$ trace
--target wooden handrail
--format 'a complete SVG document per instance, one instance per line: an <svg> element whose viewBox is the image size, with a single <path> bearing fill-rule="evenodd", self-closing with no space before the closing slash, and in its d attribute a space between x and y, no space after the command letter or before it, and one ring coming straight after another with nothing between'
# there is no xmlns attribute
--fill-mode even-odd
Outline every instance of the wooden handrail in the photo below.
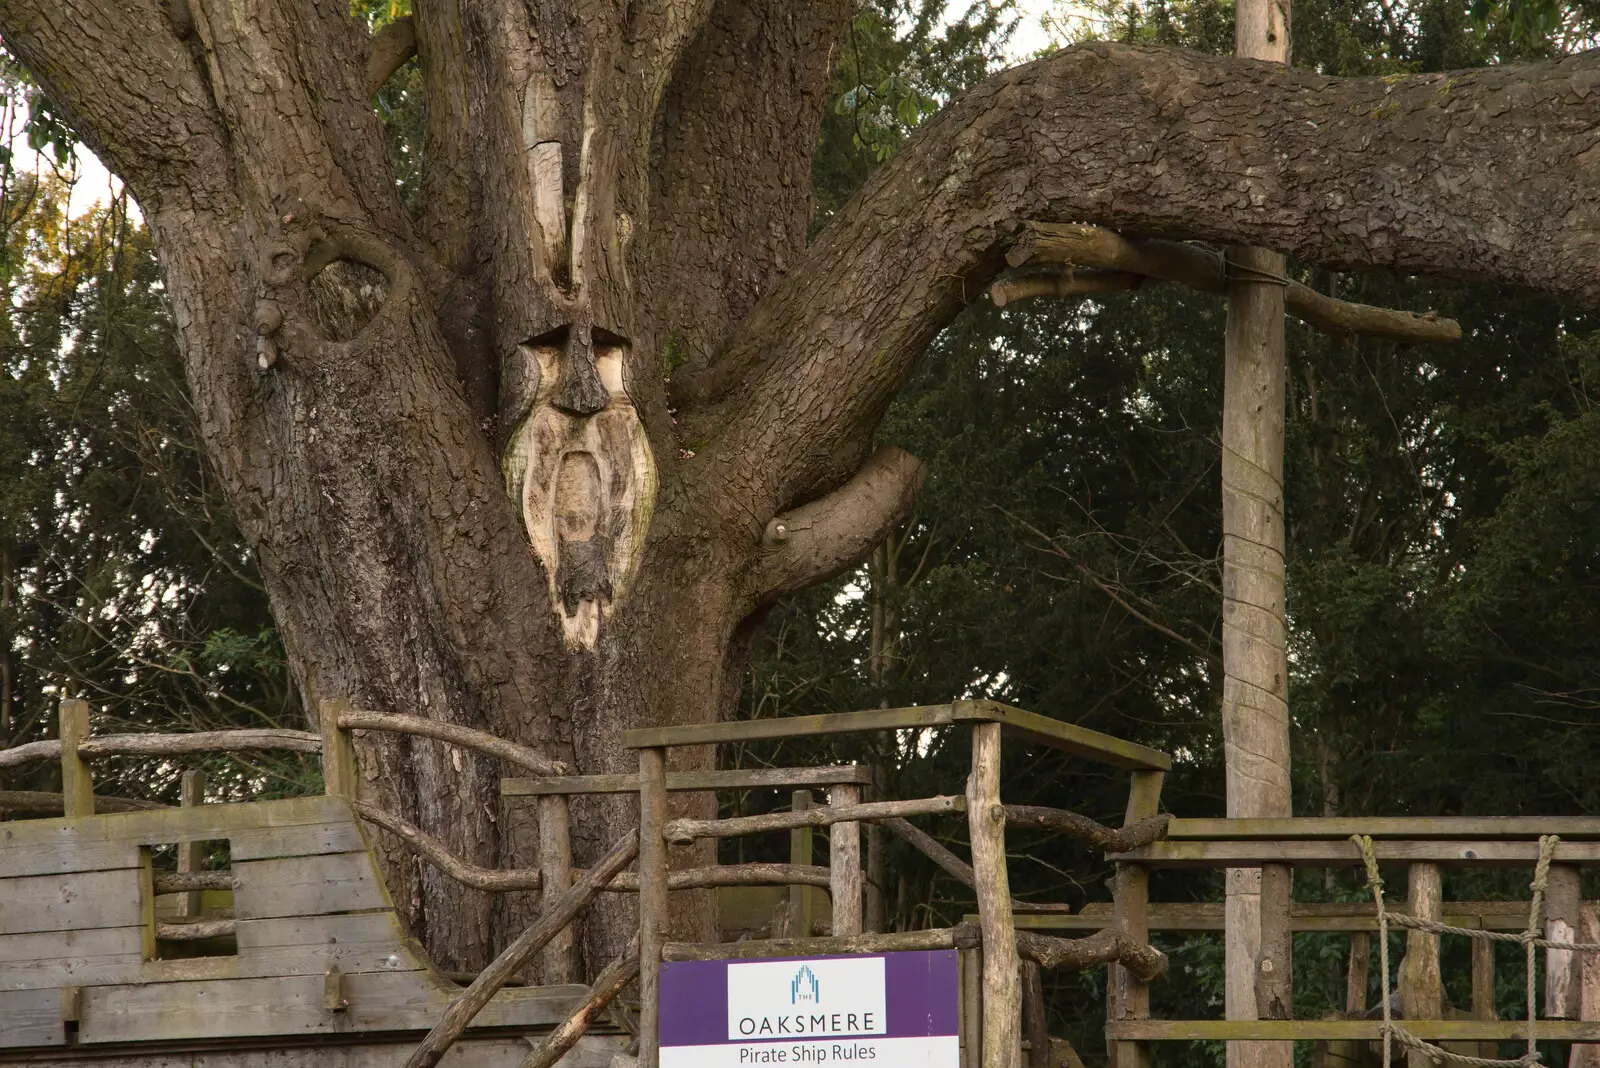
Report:
<svg viewBox="0 0 1600 1068"><path fill-rule="evenodd" d="M938 796L933 798L833 806L819 806L797 811L781 811L761 815L713 820L679 819L666 823L665 836L670 843L685 844L700 838L730 837L810 826L825 826L842 822L857 822L915 815L960 812L965 810L965 800L958 796Z"/></svg>
<svg viewBox="0 0 1600 1068"><path fill-rule="evenodd" d="M428 737L493 755L539 775L570 775L571 769L567 765L551 759L534 749L477 729L418 716L353 710L340 713L337 720L339 728L347 730L378 730Z"/></svg>
<svg viewBox="0 0 1600 1068"><path fill-rule="evenodd" d="M167 756L201 752L277 749L304 752L320 752L322 747L320 736L309 732L284 729L239 729L186 733L135 733L93 736L80 742L75 751L80 758L115 756ZM32 760L53 760L61 757L61 743L58 738L28 743L0 751L0 767L17 766Z"/></svg>

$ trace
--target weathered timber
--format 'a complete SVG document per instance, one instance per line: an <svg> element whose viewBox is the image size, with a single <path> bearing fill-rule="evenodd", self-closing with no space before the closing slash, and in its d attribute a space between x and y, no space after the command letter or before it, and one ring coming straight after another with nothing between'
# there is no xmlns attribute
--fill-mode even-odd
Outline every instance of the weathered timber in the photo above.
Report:
<svg viewBox="0 0 1600 1068"><path fill-rule="evenodd" d="M673 891L732 886L801 886L826 889L832 885L829 867L817 865L770 863L746 863L734 865L717 865L695 868L671 870L668 874L668 888ZM640 876L633 872L621 872L601 889L610 892L639 892ZM575 869L574 874L581 874L581 869Z"/></svg>
<svg viewBox="0 0 1600 1068"><path fill-rule="evenodd" d="M811 937L815 932L816 921L820 913L820 903L814 890L802 883L789 886L787 912L783 933L790 937ZM789 858L792 865L812 865L814 858L814 828L808 825L791 828L789 835ZM790 812L806 812L813 808L813 796L811 790L801 789L792 792Z"/></svg>
<svg viewBox="0 0 1600 1068"><path fill-rule="evenodd" d="M957 856L941 843L900 816L878 821L885 827L916 848L941 868L965 885L975 887L975 878L971 866Z"/></svg>
<svg viewBox="0 0 1600 1068"><path fill-rule="evenodd" d="M60 995L58 989L0 991L0 1020L5 1023L0 1028L0 1048L41 1045L56 1046L65 1044L64 1026L60 1013Z"/></svg>
<svg viewBox="0 0 1600 1068"><path fill-rule="evenodd" d="M863 803L847 806L817 806L798 811L776 812L761 815L713 820L679 819L666 823L665 834L668 841L678 844L688 843L698 838L720 838L806 827L828 826L840 822L853 822L902 816L949 813L962 811L966 803L960 796L937 796L925 799Z"/></svg>
<svg viewBox="0 0 1600 1068"><path fill-rule="evenodd" d="M1358 1016L1366 1012L1369 985L1371 937L1366 931L1350 933L1347 959L1345 1012L1353 1016ZM1474 940L1474 946L1483 945L1493 949L1493 944L1483 940Z"/></svg>
<svg viewBox="0 0 1600 1068"><path fill-rule="evenodd" d="M297 730L260 728L165 734L124 734L92 736L81 741L76 748L81 758L112 756L172 756L208 752L236 752L266 750L285 750L310 753L322 752L322 740L317 734Z"/></svg>
<svg viewBox="0 0 1600 1068"><path fill-rule="evenodd" d="M1580 1020L1587 1022L1600 1022L1600 953L1582 953L1580 968ZM1600 911L1594 902L1584 902L1580 908L1578 941L1586 943L1600 943ZM1573 1045L1570 1053L1567 1068L1600 1068L1600 1044ZM1477 980L1475 970L1474 987L1476 998ZM1491 972L1489 979L1491 993L1493 977Z"/></svg>
<svg viewBox="0 0 1600 1068"><path fill-rule="evenodd" d="M964 923L953 927L904 932L868 933L847 937L793 938L743 941L731 943L694 943L666 942L662 948L662 959L668 961L751 959L881 953L923 950L968 949L980 944L981 932L977 924Z"/></svg>
<svg viewBox="0 0 1600 1068"><path fill-rule="evenodd" d="M1544 934L1549 941L1575 942L1580 919L1579 911L1582 903L1579 868L1568 865L1552 864L1548 872L1544 911ZM1541 1010L1548 1018L1579 1019L1581 1014L1581 962L1578 954L1570 950L1547 948L1545 952L1545 987Z"/></svg>
<svg viewBox="0 0 1600 1068"><path fill-rule="evenodd" d="M144 958L141 926L38 932L0 936L0 990L55 988L75 985L138 982Z"/></svg>
<svg viewBox="0 0 1600 1068"><path fill-rule="evenodd" d="M355 800L360 796L360 779L352 737L340 724L341 717L355 711L347 699L338 698L321 701L317 707L317 721L323 752L322 766L325 794Z"/></svg>
<svg viewBox="0 0 1600 1068"><path fill-rule="evenodd" d="M153 887L156 894L196 894L205 890L232 890L234 886L234 877L231 871L204 871L174 872L158 871L153 874ZM198 915L198 902L191 907L180 911L179 915Z"/></svg>
<svg viewBox="0 0 1600 1068"><path fill-rule="evenodd" d="M1495 943L1484 939L1471 939L1471 1015L1474 1020L1491 1021L1498 1019L1495 1001ZM1497 1055L1496 1045L1491 1042L1481 1042L1477 1051L1479 1056L1492 1058ZM1595 1064L1587 1068L1600 1068ZM1569 1063L1569 1068L1577 1067Z"/></svg>
<svg viewBox="0 0 1600 1068"><path fill-rule="evenodd" d="M1054 719L989 701L960 701L947 705L916 706L801 717L732 721L674 727L634 729L624 732L624 745L633 748L692 745L906 729L916 729L989 722L1002 723L1006 732L1032 744L1039 744L1096 760L1115 767L1169 769L1172 761L1165 753Z"/></svg>
<svg viewBox="0 0 1600 1068"><path fill-rule="evenodd" d="M548 904L570 885L573 875L573 864L568 799L563 794L537 797L539 875L542 881L543 903ZM569 926L553 936L543 952L540 980L546 983L566 983L577 979L573 928Z"/></svg>
<svg viewBox="0 0 1600 1068"><path fill-rule="evenodd" d="M1301 1020L1279 1021L1179 1020L1152 1019L1148 1020L1122 1020L1107 1026L1108 1038L1119 1041L1321 1041L1326 1040L1375 1041L1381 1038L1382 1020ZM1486 1021L1461 1019L1405 1021L1405 1030L1426 1041L1526 1041L1528 1024L1520 1020ZM1535 1024L1540 1041L1567 1042L1600 1042L1600 1021L1539 1021Z"/></svg>
<svg viewBox="0 0 1600 1068"><path fill-rule="evenodd" d="M862 933L862 876L860 838L860 824L851 820L833 823L829 832L832 914L832 935L850 936ZM837 784L830 789L830 808L845 809L860 804L861 791L859 786L852 784Z"/></svg>
<svg viewBox="0 0 1600 1068"><path fill-rule="evenodd" d="M1260 925L1260 949L1254 964L1255 1003L1258 1017L1264 1019L1292 1019L1292 869L1284 865L1266 865L1261 869L1262 883Z"/></svg>
<svg viewBox="0 0 1600 1068"><path fill-rule="evenodd" d="M64 802L62 793L45 791L22 791L0 790L0 812L22 812L61 815L64 810ZM141 799L113 797L95 794L94 801L96 813L110 813L169 808L166 804Z"/></svg>
<svg viewBox="0 0 1600 1068"><path fill-rule="evenodd" d="M983 1055L981 1068L1020 1068L1020 993L1017 933L1013 924L1005 850L1005 815L1001 802L1002 729L999 723L988 722L975 725L971 732L971 760L966 796L970 839L984 954Z"/></svg>
<svg viewBox="0 0 1600 1068"><path fill-rule="evenodd" d="M60 867L55 859L43 860L56 851L92 850L96 847L170 843L191 839L238 839L243 832L291 830L297 835L309 825L322 824L356 826L349 809L341 800L320 795L252 803L203 805L189 808L165 808L105 815L84 821L36 820L0 824L0 851L4 851L4 871L18 873L13 865L30 863L32 857L48 865L40 870L74 870Z"/></svg>
<svg viewBox="0 0 1600 1068"><path fill-rule="evenodd" d="M1022 930L1016 932L1019 956L1046 968L1078 970L1101 964L1116 963L1127 969L1133 979L1141 983L1147 983L1165 974L1168 964L1165 954L1116 930L1107 930L1079 939L1067 939ZM1126 1004L1127 983L1118 988L1118 1004Z"/></svg>
<svg viewBox="0 0 1600 1068"><path fill-rule="evenodd" d="M1069 811L1038 806L1004 805L1007 827L1025 827L1057 831L1107 852L1125 852L1164 838L1166 825L1172 817L1163 814L1145 818L1118 829L1109 828L1087 817Z"/></svg>
<svg viewBox="0 0 1600 1068"><path fill-rule="evenodd" d="M37 760L53 760L59 758L61 747L60 739L49 739L27 743L6 749L0 749L0 768L17 766Z"/></svg>
<svg viewBox="0 0 1600 1068"><path fill-rule="evenodd" d="M636 937L626 950L605 967L590 986L588 996L580 1006L532 1051L524 1061L521 1068L553 1068L577 1043L587 1032L593 1020L639 973L638 943Z"/></svg>
<svg viewBox="0 0 1600 1068"><path fill-rule="evenodd" d="M1329 840L1289 841L1250 840L1232 841L1184 841L1166 840L1113 856L1118 860L1130 860L1158 867L1242 867L1274 862L1296 866L1358 866L1363 862L1354 843ZM1381 863L1419 862L1489 866L1530 866L1538 859L1538 841L1508 841L1390 840L1374 842L1374 852ZM1555 857L1562 863L1586 865L1600 864L1600 841L1561 841L1555 848Z"/></svg>
<svg viewBox="0 0 1600 1068"><path fill-rule="evenodd" d="M973 947L958 952L960 995L961 1032L964 1058L962 1063L965 1068L982 1064L983 1010L983 978L981 932L973 925L977 942Z"/></svg>
<svg viewBox="0 0 1600 1068"><path fill-rule="evenodd" d="M61 701L59 708L60 765L65 817L70 819L92 816L95 812L91 771L77 750L81 743L90 736L89 705L81 700L70 699Z"/></svg>
<svg viewBox="0 0 1600 1068"><path fill-rule="evenodd" d="M1376 911L1371 902L1295 903L1291 906L1291 924L1294 932L1367 932L1376 930ZM1445 901L1443 922L1451 926L1501 931L1520 931L1527 925L1527 901ZM1225 906L1220 902L1151 903L1147 923L1152 931L1223 931ZM1058 930L1098 930L1114 926L1113 904L1106 902L1091 902L1076 914L1020 913L1014 918L1019 929ZM1406 902L1387 902L1390 914L1408 914Z"/></svg>
<svg viewBox="0 0 1600 1068"><path fill-rule="evenodd" d="M668 909L668 861L665 833L667 806L665 749L644 747L639 754L639 871L640 893L638 905L639 921L640 1000L638 1068L659 1068L659 966L667 931Z"/></svg>
<svg viewBox="0 0 1600 1068"><path fill-rule="evenodd" d="M1148 955L1156 952L1144 944L1148 941L1148 869L1140 865L1118 864L1115 871L1113 913L1115 924L1112 933L1118 953L1109 972L1108 1007L1113 1006L1115 1019L1137 1019L1150 1015L1149 974L1156 962ZM1165 772L1159 770L1137 770L1130 775L1129 793L1124 814L1124 826L1134 827L1157 816ZM1110 1046L1117 1068L1147 1068L1151 1061L1149 1048L1133 1043L1118 1043ZM1161 957L1160 966L1164 971L1166 961ZM1125 954L1134 954L1130 959L1124 961Z"/></svg>
<svg viewBox="0 0 1600 1068"><path fill-rule="evenodd" d="M0 935L22 934L34 932L79 930L139 925L143 918L140 906L139 867L121 869L0 879Z"/></svg>
<svg viewBox="0 0 1600 1068"><path fill-rule="evenodd" d="M391 907L387 891L376 870L372 854L364 851L236 862L233 866L235 915L243 920L302 915L316 915Z"/></svg>
<svg viewBox="0 0 1600 1068"><path fill-rule="evenodd" d="M1267 839L1287 841L1334 839L1345 841L1357 834L1379 839L1476 839L1521 838L1536 840L1542 835L1555 834L1566 840L1600 839L1600 817L1553 816L1549 817L1315 817L1226 819L1222 818L1172 818L1165 833L1168 840L1203 839Z"/></svg>
<svg viewBox="0 0 1600 1068"><path fill-rule="evenodd" d="M543 884L542 872L535 869L495 870L471 864L451 854L444 844L403 819L365 802L351 801L351 808L364 819L396 835L415 853L458 882L476 889L497 892L539 889Z"/></svg>
<svg viewBox="0 0 1600 1068"><path fill-rule="evenodd" d="M236 930L236 921L232 919L207 919L176 923L159 922L155 924L155 935L158 940L169 941L197 941L234 935Z"/></svg>
<svg viewBox="0 0 1600 1068"><path fill-rule="evenodd" d="M1028 1068L1056 1068L1051 1062L1051 1051L1046 1004L1039 965L1033 961L1024 959L1022 971L1022 1027L1028 1055L1027 1060Z"/></svg>
<svg viewBox="0 0 1600 1068"><path fill-rule="evenodd" d="M735 769L691 772L668 772L666 789L670 792L710 791L833 785L842 783L867 784L871 782L870 769L863 765L839 765L819 767ZM639 789L638 775L612 774L501 779L501 796L536 796L550 794L631 793Z"/></svg>
<svg viewBox="0 0 1600 1068"><path fill-rule="evenodd" d="M418 716L353 710L337 715L338 726L346 730L381 730L426 737L496 756L538 775L568 775L571 769L531 748L476 729Z"/></svg>
<svg viewBox="0 0 1600 1068"><path fill-rule="evenodd" d="M1443 988L1439 956L1439 936L1428 932L1407 929L1405 954L1399 969L1397 986L1402 1016L1406 1021L1440 1019L1443 1015ZM1442 888L1441 871L1437 864L1419 862L1410 865L1408 871L1408 912L1419 919L1438 920L1441 914ZM1407 1062L1414 1068L1428 1068L1432 1059L1419 1051L1408 1051Z"/></svg>
<svg viewBox="0 0 1600 1068"><path fill-rule="evenodd" d="M499 955L449 1007L407 1062L407 1068L432 1068L490 1000L534 955L540 952L554 934L568 925L591 900L603 884L629 864L639 852L640 836L635 829L620 839L591 871L587 872L545 909L537 921Z"/></svg>
<svg viewBox="0 0 1600 1068"><path fill-rule="evenodd" d="M183 772L180 788L180 804L184 807L193 807L204 802L204 772L192 769ZM177 843L176 869L179 875L188 875L196 871L197 865L201 859L199 842L191 840ZM179 916L193 916L200 912L200 888L185 888L178 908ZM156 893L164 892L157 878L155 888Z"/></svg>
<svg viewBox="0 0 1600 1068"><path fill-rule="evenodd" d="M1036 295L1061 296L1137 288L1146 280L1177 283L1208 293L1224 294L1227 284L1223 255L1215 250L1185 243L1156 239L1131 239L1104 228L1086 225L1029 223L1029 230L1009 254L1012 263L1034 266L1053 264L1097 268L1094 274L1037 274L997 282L989 291L997 306ZM1452 343L1461 340L1461 328L1455 320L1349 302L1330 297L1293 280L1283 278L1285 310L1315 328L1334 334L1361 334L1409 343Z"/></svg>

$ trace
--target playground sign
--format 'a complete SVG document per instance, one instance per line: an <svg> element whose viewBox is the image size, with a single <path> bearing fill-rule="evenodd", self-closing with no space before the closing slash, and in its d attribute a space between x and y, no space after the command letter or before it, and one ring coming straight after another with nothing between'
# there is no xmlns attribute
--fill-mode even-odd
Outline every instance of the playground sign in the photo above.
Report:
<svg viewBox="0 0 1600 1068"><path fill-rule="evenodd" d="M660 1068L742 1068L769 1065L865 1068L959 1068L957 953L951 949L870 955L749 961L729 960L661 963L660 969Z"/></svg>

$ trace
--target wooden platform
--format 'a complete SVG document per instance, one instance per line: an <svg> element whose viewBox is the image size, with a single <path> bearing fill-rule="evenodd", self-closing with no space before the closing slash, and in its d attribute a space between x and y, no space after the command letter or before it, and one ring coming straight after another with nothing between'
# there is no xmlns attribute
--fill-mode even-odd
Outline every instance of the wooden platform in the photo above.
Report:
<svg viewBox="0 0 1600 1068"><path fill-rule="evenodd" d="M0 1048L159 1044L272 1037L272 1048L315 1036L412 1035L432 1027L460 987L438 974L404 934L359 822L342 798L323 796L255 803L218 805L0 824ZM149 846L227 839L232 861L236 953L156 960L155 903ZM509 988L494 996L475 1026L534 1035L564 1019L587 990L581 986ZM387 1053L346 1054L349 1065L388 1064ZM396 1046L396 1064L403 1063L406 1046Z"/></svg>

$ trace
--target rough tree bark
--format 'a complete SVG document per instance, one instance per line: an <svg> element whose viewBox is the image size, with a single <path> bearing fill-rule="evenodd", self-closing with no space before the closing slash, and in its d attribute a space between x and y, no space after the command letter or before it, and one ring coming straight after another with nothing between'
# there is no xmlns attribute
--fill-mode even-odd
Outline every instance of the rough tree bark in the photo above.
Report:
<svg viewBox="0 0 1600 1068"><path fill-rule="evenodd" d="M1466 274L1600 303L1597 117L1585 99L1600 77L1595 57L1439 77L1340 81L1239 61L1111 45L1077 48L996 77L933 120L808 247L810 153L848 0L419 0L412 30L429 100L421 212L410 219L398 199L369 95L405 42L371 42L338 0L0 0L0 34L94 150L130 185L156 237L204 440L252 544L309 708L321 696L488 729L590 772L629 770L617 736L631 725L713 719L732 706L747 640L766 603L860 561L909 508L921 465L901 452L870 450L878 419L930 339L991 280L1025 219L1091 221L1133 232L1267 246L1314 263ZM364 792L478 866L534 867L531 819L497 822L496 764L429 739L386 736L362 739ZM491 901L392 851L385 862L396 901L445 967L475 969L528 920L524 894ZM625 797L573 807L578 866L594 864L603 832L633 821ZM590 974L627 943L619 901L586 934Z"/></svg>
<svg viewBox="0 0 1600 1068"><path fill-rule="evenodd" d="M1285 547L1283 473L1286 361L1284 321L1286 259L1271 249L1238 246L1228 251L1221 474L1223 553L1222 703L1227 815L1236 818L1290 816L1291 810L1285 602ZM1225 874L1226 949L1225 1012L1229 1019L1287 1018L1291 1011L1291 937L1288 921L1292 871L1285 865L1230 869ZM1288 65L1290 54L1290 0L1241 0L1236 9L1236 55ZM1291 1068L1293 1043L1231 1042L1227 1044L1228 1068Z"/></svg>

